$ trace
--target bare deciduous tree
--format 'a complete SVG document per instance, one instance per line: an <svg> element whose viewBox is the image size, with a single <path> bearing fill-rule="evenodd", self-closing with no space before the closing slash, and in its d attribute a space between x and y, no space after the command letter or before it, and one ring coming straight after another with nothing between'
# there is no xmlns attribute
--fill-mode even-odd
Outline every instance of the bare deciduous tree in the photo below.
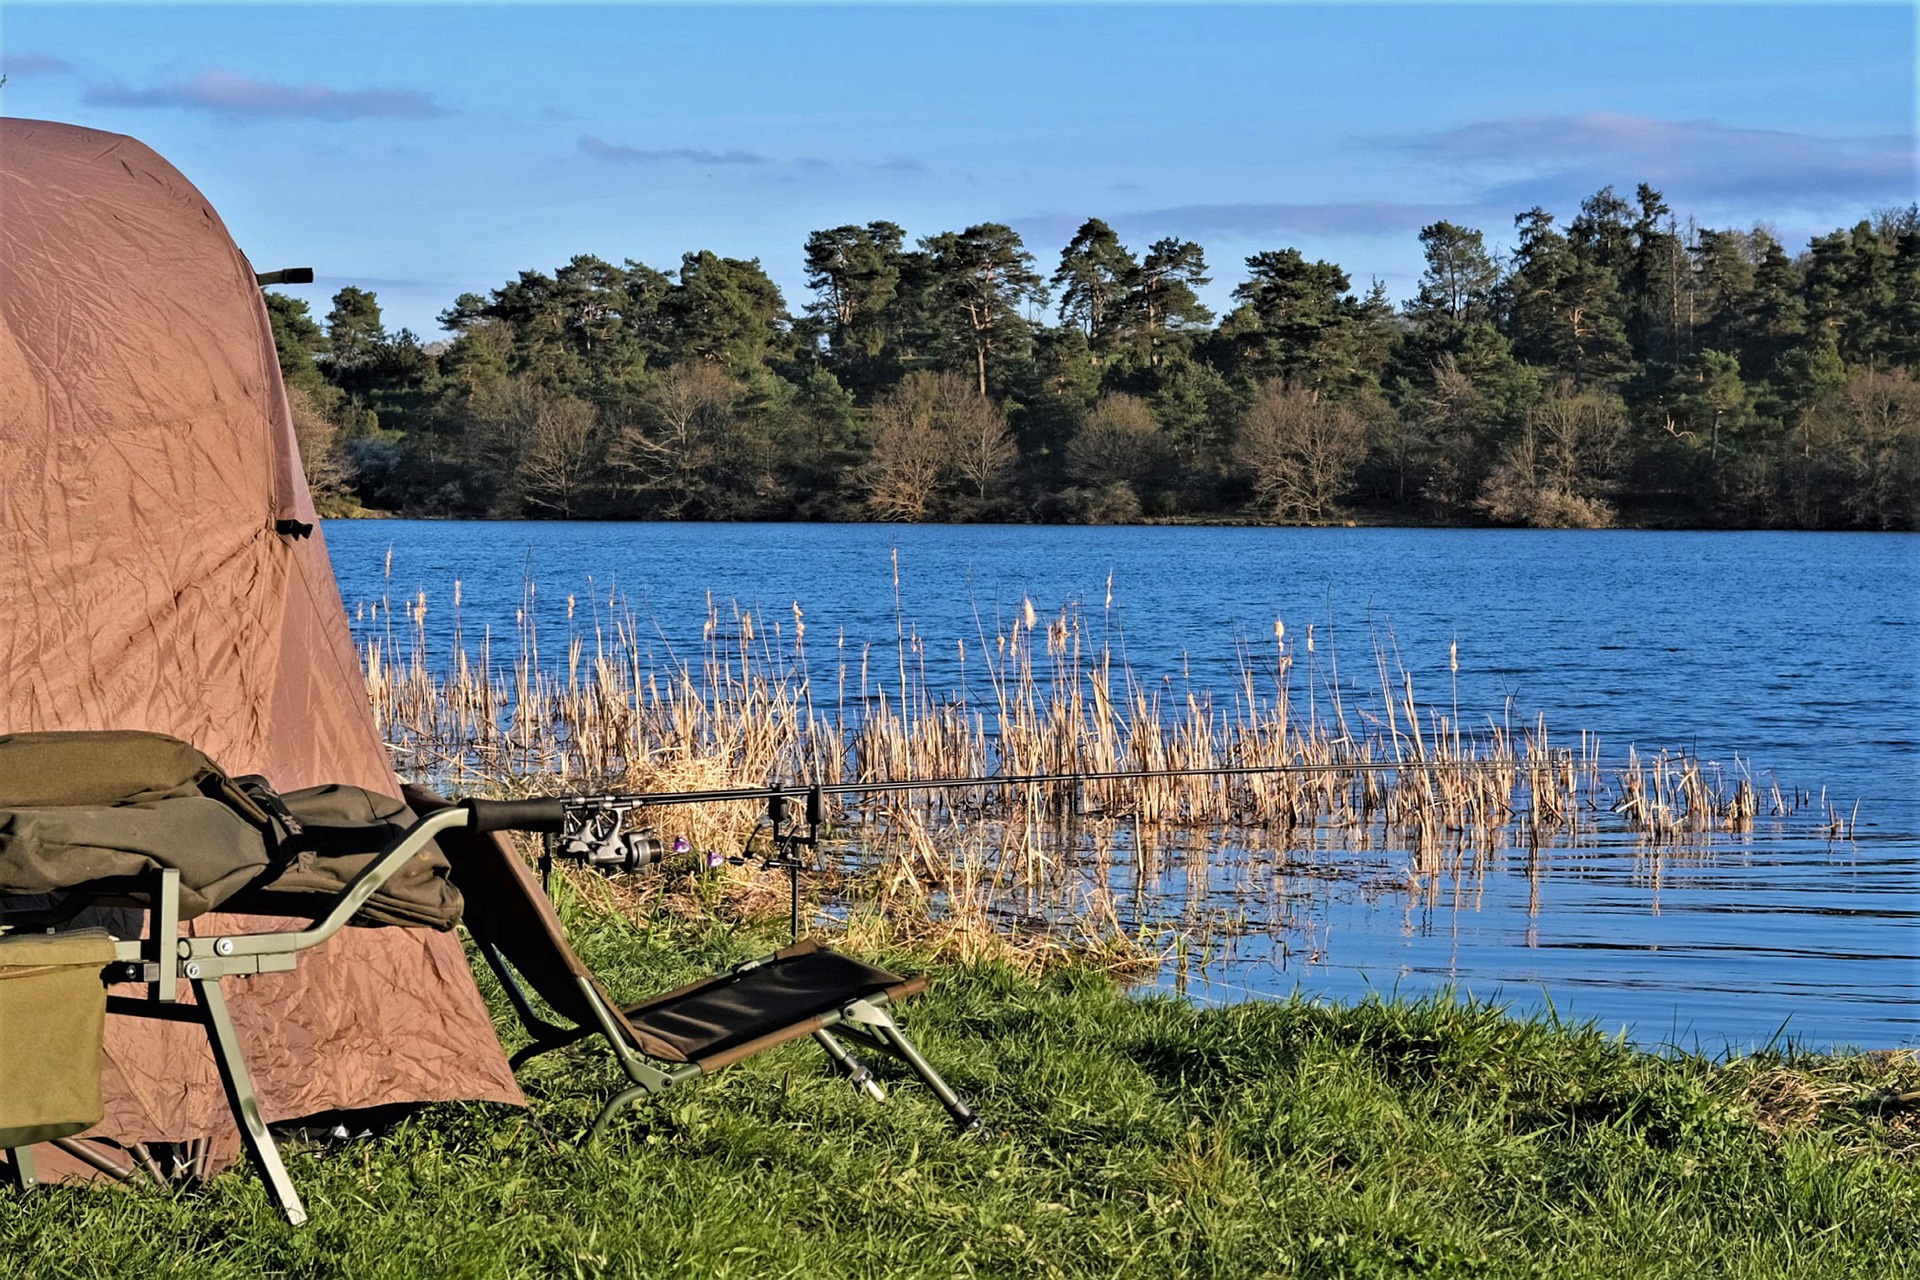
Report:
<svg viewBox="0 0 1920 1280"><path fill-rule="evenodd" d="M1605 495L1625 442L1627 425L1624 407L1612 396L1590 389L1578 390L1569 382L1552 391L1534 410L1521 437L1507 447L1488 476L1476 505L1495 521L1545 528L1604 528L1613 522L1614 512Z"/></svg>
<svg viewBox="0 0 1920 1280"><path fill-rule="evenodd" d="M957 483L957 488L977 507L987 505L1019 456L1005 413L965 379L951 373L938 376L934 392L934 425L944 441L945 464Z"/></svg>
<svg viewBox="0 0 1920 1280"><path fill-rule="evenodd" d="M1243 419L1234 447L1234 459L1252 481L1257 508L1270 518L1281 521L1326 519L1334 512L1337 499L1348 490L1365 455L1367 430L1363 417L1349 405L1327 399L1320 391L1297 388L1277 379L1267 381Z"/></svg>
<svg viewBox="0 0 1920 1280"><path fill-rule="evenodd" d="M523 443L522 467L526 500L566 518L571 518L594 470L600 442L597 416L592 405L573 397L541 395L538 400Z"/></svg>
<svg viewBox="0 0 1920 1280"><path fill-rule="evenodd" d="M870 460L864 472L870 508L883 519L915 520L934 515L972 515L992 499L1019 455L1004 413L961 375L918 372L909 376L873 407Z"/></svg>
<svg viewBox="0 0 1920 1280"><path fill-rule="evenodd" d="M1420 492L1443 511L1455 513L1471 510L1486 468L1484 441L1490 409L1487 398L1451 353L1442 355L1432 367L1432 389L1422 400L1416 420L1400 429L1404 440L1392 452L1400 494L1418 466L1421 452L1430 446L1433 457Z"/></svg>
<svg viewBox="0 0 1920 1280"><path fill-rule="evenodd" d="M1604 500L1579 494L1561 485L1543 459L1546 453L1535 430L1531 427L1506 447L1485 480L1475 506L1495 522L1541 528L1601 528L1612 524L1613 510Z"/></svg>
<svg viewBox="0 0 1920 1280"><path fill-rule="evenodd" d="M1896 530L1920 528L1920 384L1904 372L1857 371L1807 410L1803 433L1809 453L1820 453L1839 482L1842 507L1855 522L1867 528Z"/></svg>
<svg viewBox="0 0 1920 1280"><path fill-rule="evenodd" d="M915 375L873 406L869 461L864 469L869 507L877 517L887 520L913 521L925 518L933 505L945 450L935 419L933 399L924 393L926 375Z"/></svg>
<svg viewBox="0 0 1920 1280"><path fill-rule="evenodd" d="M1167 465L1171 452L1159 422L1145 401L1126 394L1108 394L1096 404L1067 446L1068 471L1077 483L1096 490L1123 483L1138 493Z"/></svg>
<svg viewBox="0 0 1920 1280"><path fill-rule="evenodd" d="M621 427L614 449L616 463L635 475L635 487L653 500L661 514L675 517L707 503L708 477L732 429L741 392L737 383L715 364L691 361L668 369L642 399L643 420Z"/></svg>
<svg viewBox="0 0 1920 1280"><path fill-rule="evenodd" d="M471 446L481 466L498 474L505 489L517 489L520 463L527 434L537 413L540 393L536 385L522 376L484 383L476 388L469 403L469 430Z"/></svg>
<svg viewBox="0 0 1920 1280"><path fill-rule="evenodd" d="M305 386L288 385L287 396L299 455L310 492L317 504L341 498L348 487L350 472L340 444L338 427L326 414L312 390Z"/></svg>

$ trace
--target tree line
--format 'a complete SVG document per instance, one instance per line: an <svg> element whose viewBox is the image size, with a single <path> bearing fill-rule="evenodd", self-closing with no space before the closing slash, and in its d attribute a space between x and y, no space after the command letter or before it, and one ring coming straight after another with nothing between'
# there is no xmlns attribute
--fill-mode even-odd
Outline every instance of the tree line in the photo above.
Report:
<svg viewBox="0 0 1920 1280"><path fill-rule="evenodd" d="M299 299L266 295L311 480L326 503L433 515L661 519L1427 521L1563 527L1613 524L1912 530L1920 520L1920 208L1887 210L1790 253L1771 232L1684 225L1645 184L1629 200L1603 188L1566 224L1539 207L1518 215L1510 253L1492 253L1481 231L1441 220L1419 231L1426 264L1415 297L1395 303L1378 283L1360 293L1342 268L1287 248L1252 254L1221 317L1200 301L1212 270L1199 243L1168 237L1136 251L1099 218L1084 222L1047 274L1013 229L993 222L915 239L884 220L817 231L803 245L810 297L796 315L758 262L690 251L673 271L579 255L550 274L528 270L485 294L461 294L440 317L444 341L385 330L375 293L346 287L319 321Z"/></svg>

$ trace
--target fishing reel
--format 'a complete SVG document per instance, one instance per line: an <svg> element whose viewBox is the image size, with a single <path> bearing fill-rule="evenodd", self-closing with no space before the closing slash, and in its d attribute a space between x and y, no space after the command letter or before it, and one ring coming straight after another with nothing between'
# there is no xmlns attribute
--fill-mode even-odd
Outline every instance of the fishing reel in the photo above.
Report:
<svg viewBox="0 0 1920 1280"><path fill-rule="evenodd" d="M567 803L563 823L552 852L559 859L580 863L610 876L640 871L686 849L685 841L667 841L653 828L639 826L633 817L637 806L614 797L597 797Z"/></svg>

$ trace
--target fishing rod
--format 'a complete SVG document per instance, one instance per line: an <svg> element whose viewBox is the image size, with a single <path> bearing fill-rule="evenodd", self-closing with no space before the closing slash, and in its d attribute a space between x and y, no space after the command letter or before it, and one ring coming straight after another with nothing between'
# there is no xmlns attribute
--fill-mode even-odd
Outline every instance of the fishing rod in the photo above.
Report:
<svg viewBox="0 0 1920 1280"><path fill-rule="evenodd" d="M877 779L825 784L778 784L762 787L550 797L515 800L466 799L460 803L470 812L469 826L476 831L520 830L533 832L560 831L569 812L599 811L615 805L626 810L677 805L756 801L769 802L846 795L1038 785L1194 777L1393 772L1423 770L1470 773L1513 767L1492 762L1411 761L1361 761L1324 764L1226 765L1151 769L979 775L912 779Z"/></svg>
<svg viewBox="0 0 1920 1280"><path fill-rule="evenodd" d="M787 802L803 799L809 828L825 823L825 797L1019 786L1073 784L1165 778L1394 772L1412 769L1469 773L1512 767L1488 762L1413 761L1360 761L1325 764L1220 765L1167 768L861 780L837 783L781 784L759 787L546 797L518 800L467 799L460 803L468 810L470 829L480 832L514 830L562 835L574 858L610 870L633 870L667 855L652 832L627 827L624 816L638 810L677 805L764 801L777 830L788 819Z"/></svg>
<svg viewBox="0 0 1920 1280"><path fill-rule="evenodd" d="M468 828L477 832L520 830L545 836L539 869L544 888L555 858L581 863L610 875L635 872L686 849L684 842L669 845L654 828L638 826L630 817L637 811L675 805L764 801L772 828L770 851L761 859L769 868L787 871L790 890L790 920L794 938L799 938L799 874L817 854L829 796L1073 784L1077 811L1081 787L1086 783L1169 778L1388 772L1412 769L1469 772L1508 767L1488 762L1429 762L1417 761L1361 761L1332 764L1215 765L1168 768L890 779L666 792L581 795L513 800L465 799ZM803 800L804 835L794 822L789 803ZM727 861L745 862L748 852Z"/></svg>

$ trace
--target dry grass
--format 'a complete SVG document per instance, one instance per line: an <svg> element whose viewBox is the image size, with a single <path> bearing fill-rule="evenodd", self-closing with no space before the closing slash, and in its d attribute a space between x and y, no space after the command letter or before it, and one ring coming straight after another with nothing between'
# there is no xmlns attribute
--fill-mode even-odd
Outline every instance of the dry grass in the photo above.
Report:
<svg viewBox="0 0 1920 1280"><path fill-rule="evenodd" d="M1847 1056L1772 1058L1764 1055L1731 1060L1720 1071L1720 1088L1737 1096L1763 1131L1778 1136L1792 1136L1818 1129L1832 1133L1843 1146L1891 1151L1905 1158L1920 1156L1920 1055L1909 1049Z"/></svg>

